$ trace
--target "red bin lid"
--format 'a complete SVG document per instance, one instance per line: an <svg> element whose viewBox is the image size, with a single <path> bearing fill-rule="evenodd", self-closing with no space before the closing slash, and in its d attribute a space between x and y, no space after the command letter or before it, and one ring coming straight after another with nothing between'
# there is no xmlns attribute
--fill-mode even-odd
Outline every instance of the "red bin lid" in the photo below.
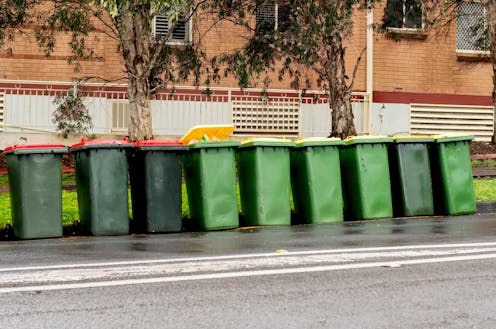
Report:
<svg viewBox="0 0 496 329"><path fill-rule="evenodd" d="M135 148L136 147L160 147L167 146L165 147L172 146L183 146L183 145L180 141L152 140L144 140L142 141L138 141L134 143Z"/></svg>
<svg viewBox="0 0 496 329"><path fill-rule="evenodd" d="M131 144L129 143L127 138L125 139L119 140L105 139L101 139L89 140L83 139L78 143L72 145L70 149L85 147L85 146L89 146L110 145L123 145L130 146Z"/></svg>
<svg viewBox="0 0 496 329"><path fill-rule="evenodd" d="M7 152L22 149L58 149L65 148L66 146L62 144L42 143L34 143L30 144L18 144L10 146L4 149L4 152Z"/></svg>

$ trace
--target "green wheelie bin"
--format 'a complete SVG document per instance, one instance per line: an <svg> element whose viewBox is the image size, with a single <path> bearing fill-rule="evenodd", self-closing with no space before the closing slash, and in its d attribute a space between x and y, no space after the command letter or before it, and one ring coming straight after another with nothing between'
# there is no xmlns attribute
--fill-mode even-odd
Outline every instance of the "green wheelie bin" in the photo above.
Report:
<svg viewBox="0 0 496 329"><path fill-rule="evenodd" d="M239 222L237 198L236 183L235 149L239 146L239 142L234 142L226 141L224 142L199 142L189 145L189 150L183 155L183 165L191 218L195 229L206 230L218 230L235 228L239 227Z"/></svg>
<svg viewBox="0 0 496 329"><path fill-rule="evenodd" d="M340 158L343 188L345 220L359 220L383 218L389 218L393 216L392 201L388 155L388 144L392 142L392 139L387 137L358 136L346 139L344 144L340 150Z"/></svg>
<svg viewBox="0 0 496 329"><path fill-rule="evenodd" d="M435 210L436 214L447 215L457 215L474 213L476 209L475 193L473 183L472 169L469 146L471 141L475 136L458 136L446 137L436 136L435 141L431 150L431 168L432 172Z"/></svg>
<svg viewBox="0 0 496 329"><path fill-rule="evenodd" d="M133 216L133 233L159 233L180 232L182 228L182 186L181 159L182 155L188 148L178 141L169 141L147 140L134 143L134 148L128 154Z"/></svg>
<svg viewBox="0 0 496 329"><path fill-rule="evenodd" d="M62 215L62 155L68 151L66 146L59 144L25 144L10 146L4 150L7 160L9 184L11 193L12 222L15 236L20 239L54 238L63 236Z"/></svg>
<svg viewBox="0 0 496 329"><path fill-rule="evenodd" d="M279 139L259 138L243 141L237 152L238 166L238 174L242 212L245 218L247 226L291 225L291 203L290 150L294 145L292 142Z"/></svg>
<svg viewBox="0 0 496 329"><path fill-rule="evenodd" d="M430 163L429 149L435 139L424 136L393 136L393 142L389 146L389 160L391 175L391 182L394 217L433 215L435 211L433 197L432 181Z"/></svg>
<svg viewBox="0 0 496 329"><path fill-rule="evenodd" d="M72 145L69 151L74 155L78 205L82 232L98 236L105 235L124 235L129 234L128 191L128 170L127 151L134 146L125 140L84 140L79 143Z"/></svg>
<svg viewBox="0 0 496 329"><path fill-rule="evenodd" d="M344 142L337 138L310 138L296 141L295 146L291 151L291 175L294 207L296 215L298 219L298 223L326 223L330 222L343 221L343 202L339 153L339 148Z"/></svg>

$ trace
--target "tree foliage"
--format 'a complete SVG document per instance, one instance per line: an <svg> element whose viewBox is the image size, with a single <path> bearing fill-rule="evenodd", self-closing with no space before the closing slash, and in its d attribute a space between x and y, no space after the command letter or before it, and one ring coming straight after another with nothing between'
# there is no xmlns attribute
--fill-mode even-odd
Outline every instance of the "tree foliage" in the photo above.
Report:
<svg viewBox="0 0 496 329"><path fill-rule="evenodd" d="M0 0L0 48L6 40L12 40L16 31L27 21L28 17L28 12L31 10L35 3L35 1L31 0Z"/></svg>
<svg viewBox="0 0 496 329"><path fill-rule="evenodd" d="M52 121L56 126L57 131L65 138L71 136L86 135L91 129L93 127L92 120L84 103L82 92L80 86L77 85L68 90L67 94L56 96L53 102L56 107L55 111L52 114Z"/></svg>
<svg viewBox="0 0 496 329"><path fill-rule="evenodd" d="M270 86L271 74L280 80L290 78L292 88L305 90L314 87L320 88L327 93L332 114L332 127L330 135L343 138L356 133L354 126L350 100L351 92L361 55L357 60L354 72L348 74L345 69L346 41L352 33L353 23L353 12L358 9L364 9L373 2L362 0L338 0L334 1L322 0L309 1L303 0L278 0L276 12L278 18L268 22L263 16L263 12L277 3L269 0L247 0L243 1L215 0L214 3L220 16L231 20L251 30L251 35L244 48L222 57L222 61L227 63L226 74L234 74L242 87L249 86L254 80L262 79L265 87Z"/></svg>
<svg viewBox="0 0 496 329"><path fill-rule="evenodd" d="M204 68L205 54L201 48L199 40L178 45L172 45L168 42L181 16L188 22L204 1L198 3L192 0L56 0L45 2L24 0L0 0L0 42L7 31L21 32L23 26L29 26L34 29L36 40L47 56L51 55L56 46L60 33L68 34L70 38L68 45L71 51L68 61L79 69L82 61L99 57L88 41L97 27L117 42L119 51L124 63L124 70L128 83L128 97L130 105L130 120L129 135L131 140L148 139L153 138L150 108L150 102L155 92L160 89L188 80L199 86ZM155 36L152 30L154 16L166 14L168 18L168 34ZM13 37L14 33L8 34Z"/></svg>

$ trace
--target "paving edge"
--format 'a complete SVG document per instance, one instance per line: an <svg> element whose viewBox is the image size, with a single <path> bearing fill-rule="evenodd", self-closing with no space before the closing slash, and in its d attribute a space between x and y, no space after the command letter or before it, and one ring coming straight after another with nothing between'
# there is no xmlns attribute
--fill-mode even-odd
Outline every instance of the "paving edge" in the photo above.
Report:
<svg viewBox="0 0 496 329"><path fill-rule="evenodd" d="M471 154L471 159L474 160L492 159L496 159L496 154L473 154L472 156Z"/></svg>
<svg viewBox="0 0 496 329"><path fill-rule="evenodd" d="M496 213L496 201L488 201L484 202L478 202L477 205L477 213L481 214L485 214Z"/></svg>

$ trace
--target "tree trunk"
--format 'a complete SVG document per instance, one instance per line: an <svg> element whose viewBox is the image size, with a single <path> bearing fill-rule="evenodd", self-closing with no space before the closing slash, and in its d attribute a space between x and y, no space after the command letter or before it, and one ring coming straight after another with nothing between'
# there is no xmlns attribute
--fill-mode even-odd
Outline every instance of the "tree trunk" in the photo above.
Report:
<svg viewBox="0 0 496 329"><path fill-rule="evenodd" d="M140 81L131 76L130 75L128 85L129 109L130 110L129 137L130 141L148 140L153 138L153 132L150 103L151 95L148 82L146 81Z"/></svg>
<svg viewBox="0 0 496 329"><path fill-rule="evenodd" d="M351 102L350 98L351 94L351 90L347 83L347 79L345 67L345 50L342 42L336 42L329 48L327 55L328 59L327 64L327 80L329 92L329 104L331 111L332 123L330 136L345 139L346 137L356 135L356 131L354 123Z"/></svg>
<svg viewBox="0 0 496 329"><path fill-rule="evenodd" d="M151 112L150 106L151 102L150 77L151 72L150 43L151 30L145 23L148 18L148 14L150 10L146 3L134 2L128 2L119 8L120 12L116 24L119 30L119 34L120 50L124 59L126 70L128 77L128 93L130 117L128 131L130 141L147 140L153 138L153 134Z"/></svg>
<svg viewBox="0 0 496 329"><path fill-rule="evenodd" d="M356 135L356 131L353 120L354 118L352 111L352 107L351 102L349 97L345 98L337 98L331 101L331 97L329 97L329 106L331 111L332 123L331 132L330 137L338 137L344 139L347 137Z"/></svg>

